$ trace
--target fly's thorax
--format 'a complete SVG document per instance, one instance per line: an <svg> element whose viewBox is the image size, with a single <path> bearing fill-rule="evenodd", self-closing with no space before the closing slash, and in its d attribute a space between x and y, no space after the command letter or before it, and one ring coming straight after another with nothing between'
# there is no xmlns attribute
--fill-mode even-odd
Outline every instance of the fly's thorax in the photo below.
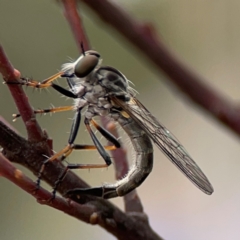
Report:
<svg viewBox="0 0 240 240"><path fill-rule="evenodd" d="M74 99L74 104L75 108L82 108L86 106L87 106L88 103L85 99L81 98L76 98L78 99Z"/></svg>
<svg viewBox="0 0 240 240"><path fill-rule="evenodd" d="M129 86L128 81L124 75L121 72L114 68L106 66L107 67L100 67L96 72L97 75L99 79L99 83L111 93L117 94L117 95L126 93Z"/></svg>
<svg viewBox="0 0 240 240"><path fill-rule="evenodd" d="M82 97L86 94L87 89L86 88L83 84L80 83L74 87L74 93L76 93L80 99Z"/></svg>
<svg viewBox="0 0 240 240"><path fill-rule="evenodd" d="M86 100L89 104L100 105L102 106L108 103L110 103L105 100L107 95L106 89L101 86L101 85L97 83L93 84L89 82L83 82L82 85L84 89L84 94L80 96L78 96Z"/></svg>
<svg viewBox="0 0 240 240"><path fill-rule="evenodd" d="M103 106L99 106L96 104L88 104L87 111L86 109L85 116L86 118L91 119L96 116L109 116L110 112L110 108L106 108Z"/></svg>
<svg viewBox="0 0 240 240"><path fill-rule="evenodd" d="M91 118L95 116L109 116L110 113L113 106L109 99L108 95L105 88L98 84L97 84L92 87L91 91L86 92L86 93L83 98L87 101L88 108L87 109L85 116L90 119Z"/></svg>
<svg viewBox="0 0 240 240"><path fill-rule="evenodd" d="M119 112L114 111L110 111L108 116L115 121L119 122L118 121L120 117L121 117Z"/></svg>

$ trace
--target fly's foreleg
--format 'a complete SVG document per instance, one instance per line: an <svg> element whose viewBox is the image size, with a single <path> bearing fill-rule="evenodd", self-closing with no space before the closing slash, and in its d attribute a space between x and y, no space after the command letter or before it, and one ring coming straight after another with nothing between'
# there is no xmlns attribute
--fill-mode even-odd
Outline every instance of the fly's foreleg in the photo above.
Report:
<svg viewBox="0 0 240 240"><path fill-rule="evenodd" d="M78 96L71 91L64 88L58 85L53 83L53 81L60 77L65 77L65 74L62 72L60 72L40 82L37 81L32 79L25 78L21 78L21 81L17 82L11 82L9 81L5 83L8 84L17 84L21 85L28 86L35 88L41 89L51 87L63 95L72 98L78 98ZM34 111L35 114L44 113L58 112L72 110L75 108L72 106L67 106L65 107L61 107L45 109L35 110ZM14 121L19 117L21 116L18 112L17 114L13 114L13 121Z"/></svg>
<svg viewBox="0 0 240 240"><path fill-rule="evenodd" d="M15 82L8 81L4 83L9 84L14 84L26 86L30 86L30 87L42 89L43 88L47 88L51 86L52 86L52 82L63 75L65 73L61 72L59 72L40 82L29 78L21 78L19 82Z"/></svg>
<svg viewBox="0 0 240 240"><path fill-rule="evenodd" d="M8 81L4 83L9 84L16 84L24 86L29 86L34 88L41 89L51 87L55 89L55 90L68 97L73 98L78 98L78 96L71 91L68 90L52 82L61 77L65 77L67 75L63 72L59 72L40 82L29 78L21 78L19 82L15 82Z"/></svg>

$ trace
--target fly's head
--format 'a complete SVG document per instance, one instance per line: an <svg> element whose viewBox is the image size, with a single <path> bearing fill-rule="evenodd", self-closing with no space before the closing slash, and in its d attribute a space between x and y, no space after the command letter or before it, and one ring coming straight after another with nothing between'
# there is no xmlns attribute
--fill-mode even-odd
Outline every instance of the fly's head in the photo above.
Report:
<svg viewBox="0 0 240 240"><path fill-rule="evenodd" d="M62 71L65 73L64 76L68 77L68 83L70 87L75 93L80 94L79 96L83 96L88 88L96 85L100 85L109 96L113 95L127 102L135 93L133 89L129 85L129 81L121 72L114 68L109 66L99 67L101 61L99 52L92 50L88 51L83 51L83 53L76 61L71 63L67 63L62 66Z"/></svg>
<svg viewBox="0 0 240 240"><path fill-rule="evenodd" d="M97 51L92 50L88 50L90 51L83 52L83 54L75 61L71 63L67 63L62 65L62 71L66 73L65 75L70 77L74 77L82 79L85 78L94 71L94 70L100 63L101 62L100 55Z"/></svg>

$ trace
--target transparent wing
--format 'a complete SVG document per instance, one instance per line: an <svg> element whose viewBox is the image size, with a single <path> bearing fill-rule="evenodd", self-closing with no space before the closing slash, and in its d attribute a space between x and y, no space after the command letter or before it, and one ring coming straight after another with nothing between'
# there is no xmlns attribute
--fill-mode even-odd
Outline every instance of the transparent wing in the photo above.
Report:
<svg viewBox="0 0 240 240"><path fill-rule="evenodd" d="M138 100L133 96L129 102L123 101L115 97L111 97L112 101L118 106L122 108L128 115L136 121L153 141L165 154L194 184L204 192L209 195L213 193L213 188L207 178L198 166L190 156L185 149L169 130L166 129Z"/></svg>

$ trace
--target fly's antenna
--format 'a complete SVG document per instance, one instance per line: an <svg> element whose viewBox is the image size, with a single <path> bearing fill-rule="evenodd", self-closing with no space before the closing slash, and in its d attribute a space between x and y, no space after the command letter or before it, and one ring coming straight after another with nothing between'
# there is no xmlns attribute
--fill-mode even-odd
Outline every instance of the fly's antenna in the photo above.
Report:
<svg viewBox="0 0 240 240"><path fill-rule="evenodd" d="M81 42L81 47L82 53L85 57L85 52L83 42Z"/></svg>

